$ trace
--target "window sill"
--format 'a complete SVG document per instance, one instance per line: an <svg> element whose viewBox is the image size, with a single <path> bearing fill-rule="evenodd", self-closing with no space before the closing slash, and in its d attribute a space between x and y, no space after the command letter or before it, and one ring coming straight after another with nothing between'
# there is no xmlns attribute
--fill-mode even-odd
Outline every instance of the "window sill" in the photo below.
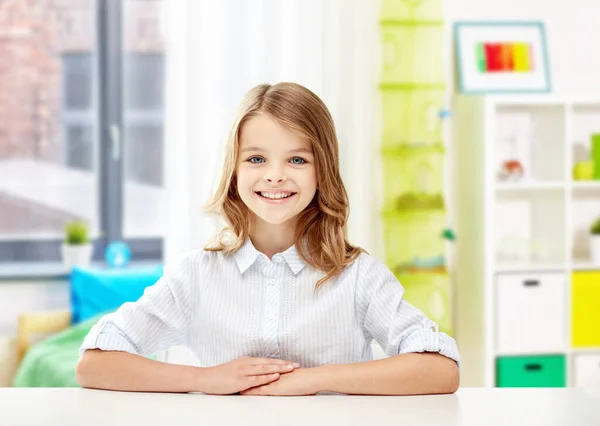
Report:
<svg viewBox="0 0 600 426"><path fill-rule="evenodd" d="M14 281L63 280L68 280L70 273L66 271L62 262L9 262L5 263L0 263L0 286L3 282ZM139 261L131 262L128 266L135 267L155 266L161 262L155 261ZM89 267L96 268L107 268L106 263L102 262L93 262Z"/></svg>

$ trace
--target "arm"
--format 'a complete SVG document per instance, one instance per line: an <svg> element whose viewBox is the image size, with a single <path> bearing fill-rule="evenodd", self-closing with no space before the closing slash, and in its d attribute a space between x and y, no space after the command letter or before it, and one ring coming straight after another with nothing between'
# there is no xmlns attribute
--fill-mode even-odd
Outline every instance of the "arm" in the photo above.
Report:
<svg viewBox="0 0 600 426"><path fill-rule="evenodd" d="M404 288L394 275L385 265L369 256L361 256L357 276L356 307L357 315L367 342L374 338L384 350L389 358L346 367L341 373L350 375L356 380L352 392L366 393L409 394L452 393L458 389L460 359L455 340L439 330L438 325L404 298ZM332 366L331 378L336 385L348 390L347 382L338 378L340 373Z"/></svg>
<svg viewBox="0 0 600 426"><path fill-rule="evenodd" d="M135 354L118 351L104 351L97 349L85 350L76 368L76 379L82 387L123 391L170 392L202 392L201 368L169 364L152 360Z"/></svg>
<svg viewBox="0 0 600 426"><path fill-rule="evenodd" d="M301 368L280 377L277 381L240 392L244 395L312 395L321 392L333 392L347 394L372 395L410 395L455 393L459 384L459 378L458 367L455 361L439 354L431 353L410 353L379 360L347 364L337 364L327 365L311 368Z"/></svg>
<svg viewBox="0 0 600 426"><path fill-rule="evenodd" d="M282 360L244 357L218 366L204 368L169 364L151 360L141 356L125 352L111 351L106 352L96 349L92 349L85 352L76 368L76 378L83 387L100 389L124 391L177 393L198 392L210 394L231 394L275 381L298 366Z"/></svg>
<svg viewBox="0 0 600 426"><path fill-rule="evenodd" d="M458 389L459 383L459 371L456 362L442 355L433 353L413 353L399 355L380 360L352 364L328 365L314 368L315 386L315 392L333 392L349 394L378 395L406 395L454 393Z"/></svg>
<svg viewBox="0 0 600 426"><path fill-rule="evenodd" d="M124 304L114 313L104 316L88 333L80 349L81 357L76 368L78 382L85 387L121 390L156 390L156 386L164 390L175 390L190 387L190 370L150 360L145 357L174 346L187 344L188 336L190 288L188 277L192 259L185 257L165 267L163 275L155 284L147 288L142 296L137 302Z"/></svg>

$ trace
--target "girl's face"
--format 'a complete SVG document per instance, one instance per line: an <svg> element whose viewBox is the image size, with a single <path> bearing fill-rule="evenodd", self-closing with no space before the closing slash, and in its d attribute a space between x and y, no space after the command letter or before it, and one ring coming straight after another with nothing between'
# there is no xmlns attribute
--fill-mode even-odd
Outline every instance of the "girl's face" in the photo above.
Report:
<svg viewBox="0 0 600 426"><path fill-rule="evenodd" d="M317 186L317 178L311 141L281 126L278 122L264 114L260 114L249 119L243 126L240 133L237 173L237 184L239 195L247 207L257 216L269 224L278 225L293 219L307 207L315 195Z"/></svg>

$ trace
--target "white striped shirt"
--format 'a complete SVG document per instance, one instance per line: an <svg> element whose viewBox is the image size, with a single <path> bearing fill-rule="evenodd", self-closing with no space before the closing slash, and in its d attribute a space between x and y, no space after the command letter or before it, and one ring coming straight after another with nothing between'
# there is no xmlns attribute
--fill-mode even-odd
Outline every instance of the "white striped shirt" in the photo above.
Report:
<svg viewBox="0 0 600 426"><path fill-rule="evenodd" d="M403 298L404 289L388 268L368 254L363 253L337 277L328 281L315 293L315 283L325 274L302 261L294 246L271 259L258 251L249 240L233 255L201 250L191 251L165 266L163 275L157 283L147 288L139 301L123 304L116 312L106 315L92 328L81 346L80 353L91 348L122 351L148 356L181 344L189 348L196 364L203 367L218 365L245 356L279 358L298 363L303 367L368 361L372 359L371 344L375 339L388 356L416 352L438 352L460 363L458 349L453 338L439 331L437 325Z"/></svg>

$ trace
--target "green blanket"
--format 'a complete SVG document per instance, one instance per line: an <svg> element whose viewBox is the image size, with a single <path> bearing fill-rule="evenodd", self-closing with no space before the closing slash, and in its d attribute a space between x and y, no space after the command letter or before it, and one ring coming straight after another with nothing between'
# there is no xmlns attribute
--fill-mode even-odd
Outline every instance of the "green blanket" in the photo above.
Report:
<svg viewBox="0 0 600 426"><path fill-rule="evenodd" d="M14 387L80 387L75 378L75 367L79 357L79 349L86 335L102 315L99 315L75 325L57 334L47 338L31 346L20 365L15 376L13 384Z"/></svg>

